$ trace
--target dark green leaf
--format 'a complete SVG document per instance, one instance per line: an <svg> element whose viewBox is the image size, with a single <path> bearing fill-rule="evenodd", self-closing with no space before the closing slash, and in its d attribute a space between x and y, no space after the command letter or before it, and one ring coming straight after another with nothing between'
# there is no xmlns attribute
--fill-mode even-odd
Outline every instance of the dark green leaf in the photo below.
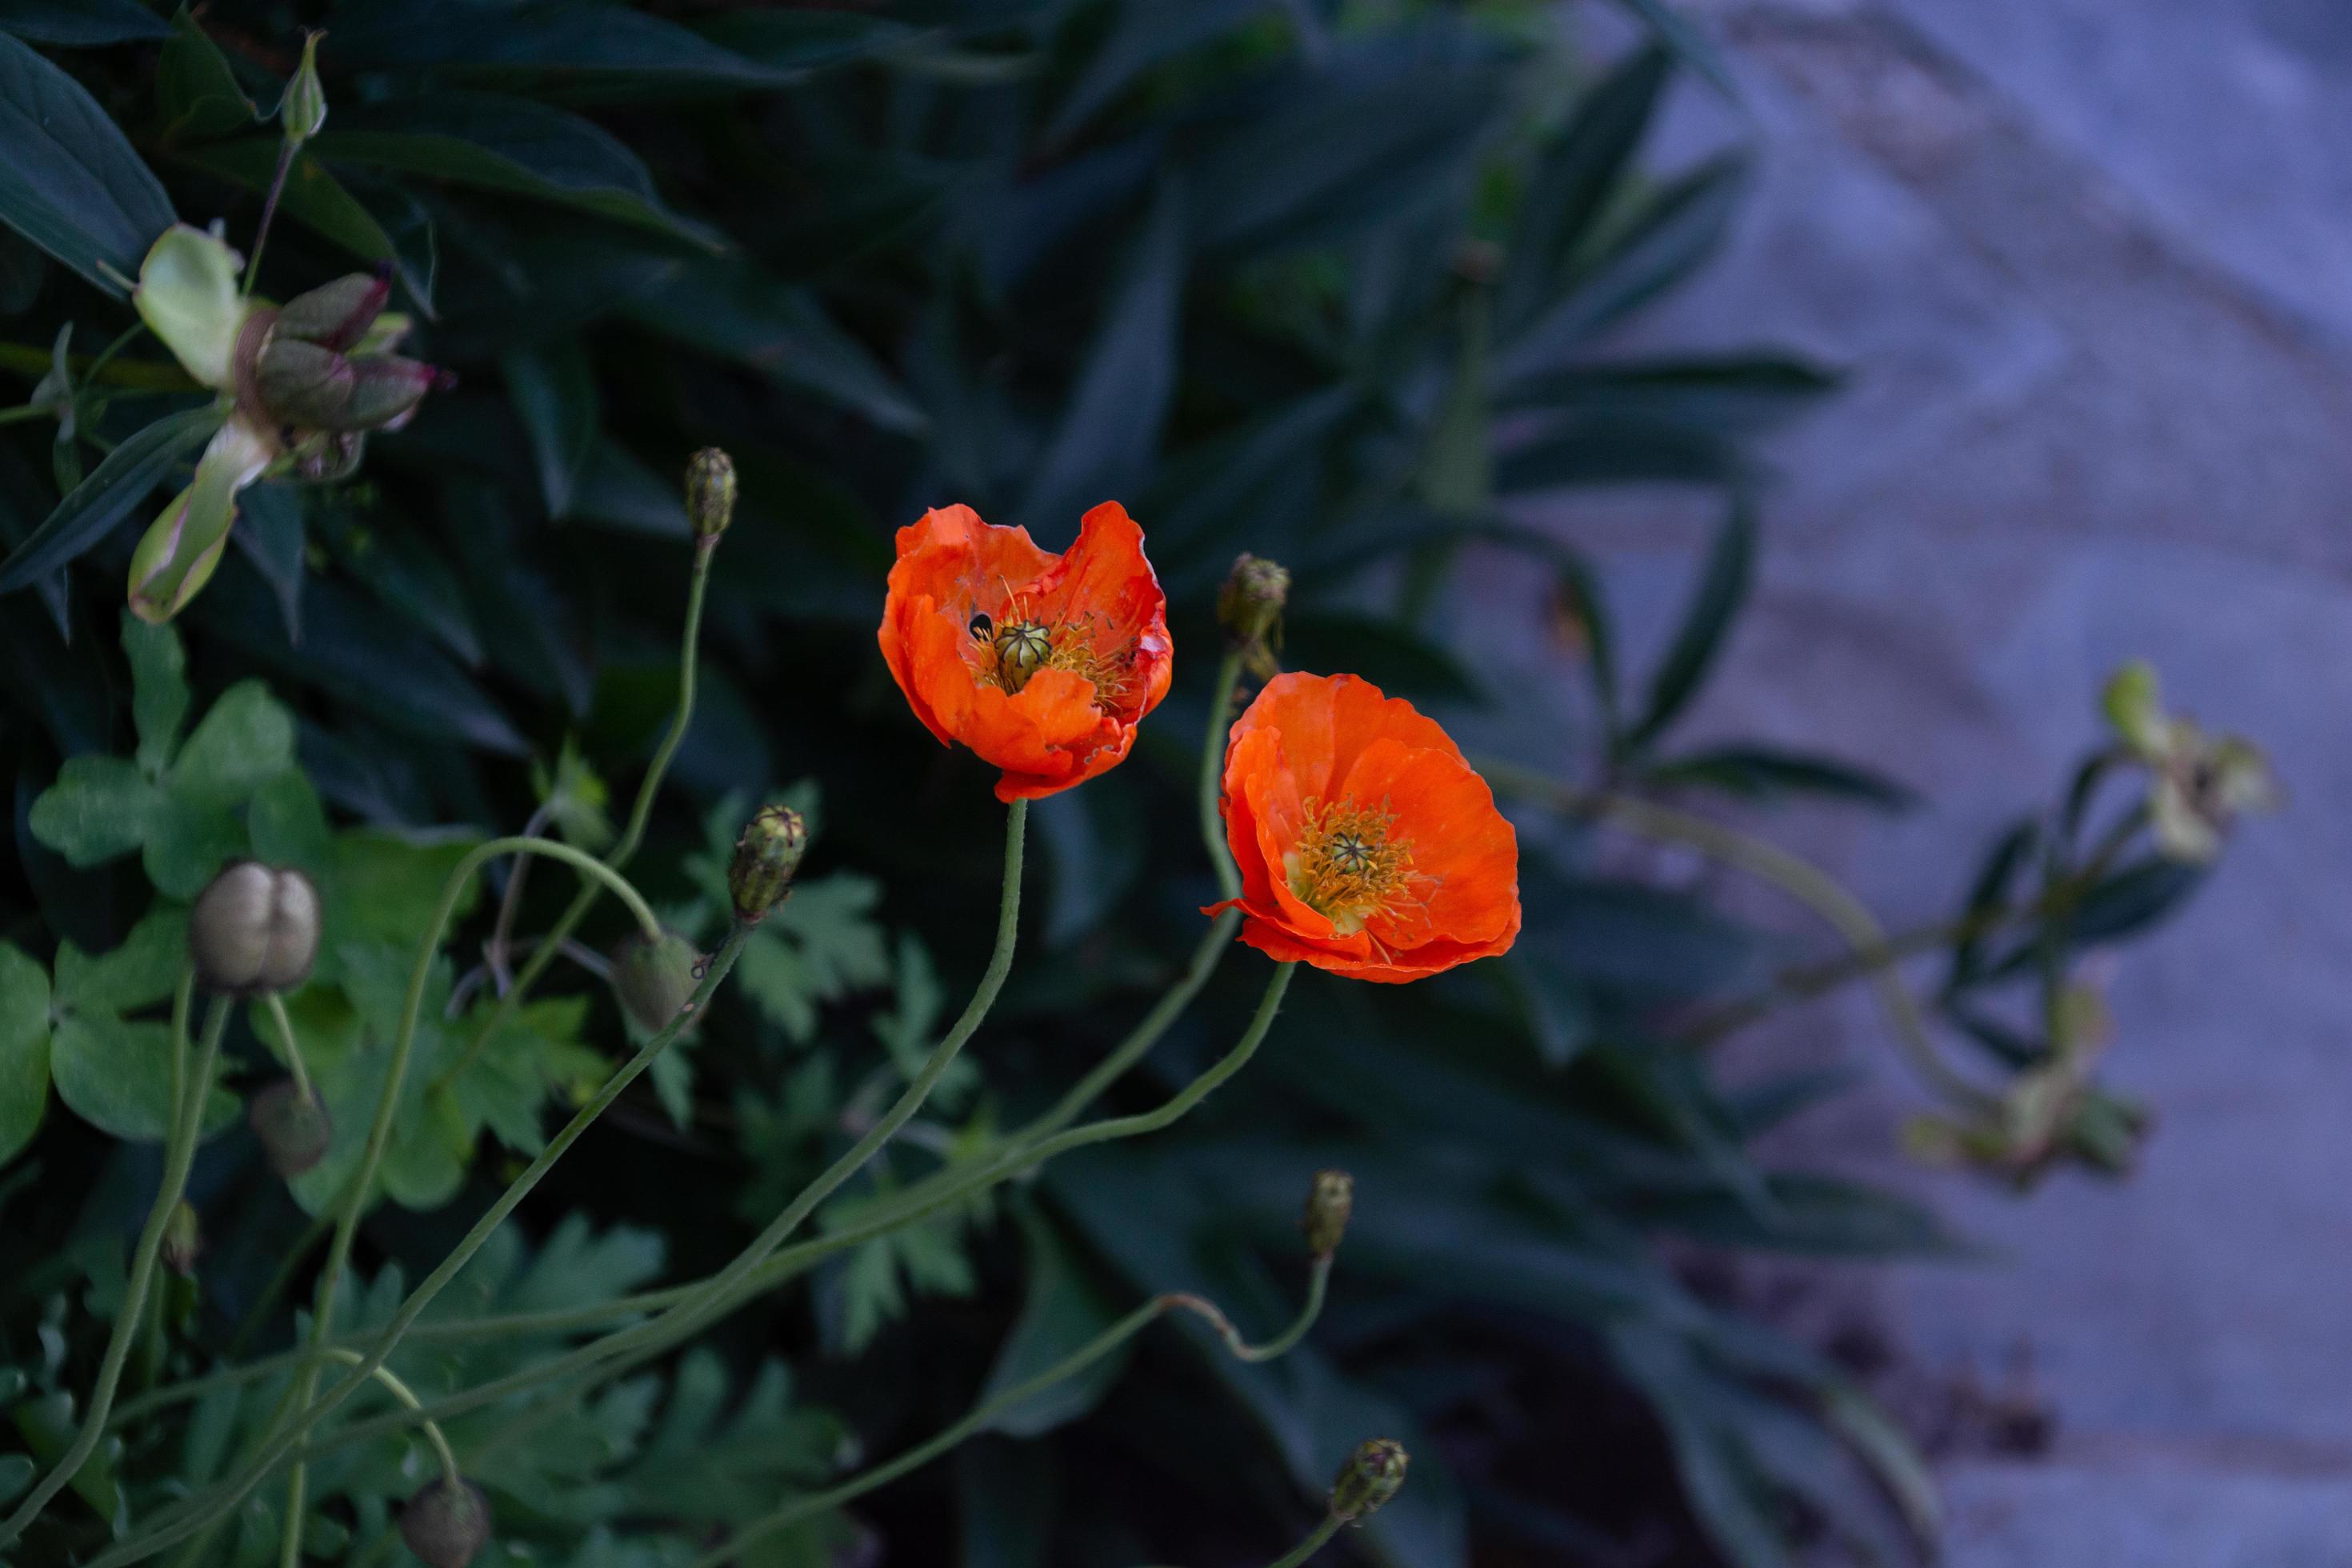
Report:
<svg viewBox="0 0 2352 1568"><path fill-rule="evenodd" d="M1522 205L1497 289L1497 312L1507 331L1514 331L1536 317L1562 285L1571 258L1601 218L1612 196L1627 179L1633 155L1646 133L1671 71L1672 55L1655 47L1640 50L1587 91L1560 135L1536 167Z"/></svg>
<svg viewBox="0 0 2352 1568"><path fill-rule="evenodd" d="M0 30L36 43L67 46L93 46L163 37L170 32L165 23L134 0L0 0Z"/></svg>
<svg viewBox="0 0 2352 1568"><path fill-rule="evenodd" d="M1959 915L1967 929L1953 945L1951 967L1945 989L1948 995L1979 977L1990 921L2009 901L2011 886L2041 843L2042 830L2039 823L2029 817L2015 824L1990 846Z"/></svg>
<svg viewBox="0 0 2352 1568"><path fill-rule="evenodd" d="M1853 801L1893 812L1907 811L1919 804L1919 796L1906 785L1865 768L1830 758L1758 746L1721 746L1658 762L1644 770L1644 777L1654 785L1691 784L1715 788L1753 798L1770 798L1788 794L1812 794Z"/></svg>
<svg viewBox="0 0 2352 1568"><path fill-rule="evenodd" d="M1402 623L1339 613L1302 613L1287 616L1285 627L1286 660L1306 669L1351 671L1386 690L1422 701L1485 702L1487 696L1468 668L1451 651Z"/></svg>
<svg viewBox="0 0 2352 1568"><path fill-rule="evenodd" d="M347 26L339 19L334 38L336 56L345 64L379 68L445 68L462 78L524 87L577 100L663 97L675 94L769 89L791 79L785 74L665 19L623 6L597 4L541 3L495 6L418 3L375 8Z"/></svg>
<svg viewBox="0 0 2352 1568"><path fill-rule="evenodd" d="M39 1125L47 1104L50 1077L49 982L42 966L12 944L0 943L0 1164L5 1164L29 1142Z"/></svg>
<svg viewBox="0 0 2352 1568"><path fill-rule="evenodd" d="M442 179L576 208L618 223L651 229L717 248L719 242L710 230L671 211L663 204L645 166L625 145L586 120L541 104L488 94L449 92L381 103L362 102L338 108L311 148L322 158Z"/></svg>
<svg viewBox="0 0 2352 1568"><path fill-rule="evenodd" d="M157 78L157 96L164 143L215 139L247 130L260 119L257 107L239 84L230 63L184 7L173 17L172 35L163 49Z"/></svg>
<svg viewBox="0 0 2352 1568"><path fill-rule="evenodd" d="M750 365L772 378L861 414L887 429L919 431L924 417L884 368L865 348L833 322L810 294L777 281L745 261L709 261L689 266L667 286L628 303L627 314L655 331L716 355Z"/></svg>
<svg viewBox="0 0 2352 1568"><path fill-rule="evenodd" d="M1094 1274L1091 1266L1061 1235L1054 1221L1025 1205L1017 1211L1025 1244L1028 1284L1025 1303L991 1368L980 1403L1037 1375L1107 1330L1121 1310L1115 1297ZM1118 1380L1128 1358L1116 1352L996 1416L988 1428L1017 1438L1032 1438L1080 1417L1095 1407Z"/></svg>
<svg viewBox="0 0 2352 1568"><path fill-rule="evenodd" d="M853 62L902 47L923 36L917 27L887 17L831 10L758 7L740 9L713 17L700 27L704 37L738 55L779 71L800 73Z"/></svg>
<svg viewBox="0 0 2352 1568"><path fill-rule="evenodd" d="M184 677L185 654L175 628L152 626L125 610L121 618L121 638L133 677L133 722L139 740L137 761L141 771L150 778L159 777L172 762L192 698Z"/></svg>
<svg viewBox="0 0 2352 1568"><path fill-rule="evenodd" d="M300 635L300 596L306 574L304 508L300 492L289 484L265 483L249 488L240 495L238 522L230 537L268 585L277 599L289 640L299 642Z"/></svg>
<svg viewBox="0 0 2352 1568"><path fill-rule="evenodd" d="M1727 433L1764 431L1806 410L1843 384L1842 376L1810 361L1780 354L1758 353L1713 358L1691 358L1590 365L1536 372L1509 380L1498 393L1498 405L1507 410L1586 416L1611 414Z"/></svg>
<svg viewBox="0 0 2352 1568"><path fill-rule="evenodd" d="M432 306L432 269L429 256L421 258L398 242L377 214L306 149L292 159L280 196L278 216L304 226L353 256L373 263L393 261L404 286L429 315ZM256 195L264 195L274 178L282 142L272 135L175 148L178 160L218 175Z"/></svg>
<svg viewBox="0 0 2352 1568"><path fill-rule="evenodd" d="M162 187L114 124L75 80L15 37L0 32L0 143L8 153L0 163L0 220L108 293L124 299L150 245L174 219L171 205Z"/></svg>
<svg viewBox="0 0 2352 1568"><path fill-rule="evenodd" d="M1496 459L1493 482L1496 494L1512 497L1569 488L1654 483L1717 484L1737 478L1747 469L1748 460L1717 429L1662 421L1633 414L1608 413L1574 417L1503 453Z"/></svg>
<svg viewBox="0 0 2352 1568"><path fill-rule="evenodd" d="M1682 58L1704 74L1728 98L1737 102L1741 97L1727 65L1717 49L1670 0L1617 0L1623 8L1642 20L1658 38L1672 47Z"/></svg>
<svg viewBox="0 0 2352 1568"><path fill-rule="evenodd" d="M585 353L575 339L509 353L501 362L511 399L528 434L549 516L560 520L569 515L595 447L600 410L594 377Z"/></svg>
<svg viewBox="0 0 2352 1568"><path fill-rule="evenodd" d="M209 405L159 419L121 443L84 482L66 496L28 540L0 562L0 596L38 581L89 551L143 501L189 452L209 440L226 420L223 409ZM0 39L0 71L5 71L6 41Z"/></svg>
<svg viewBox="0 0 2352 1568"><path fill-rule="evenodd" d="M1673 643L1653 678L1644 712L1621 742L1623 753L1637 753L1658 737L1696 695L1722 650L1733 621L1746 599L1751 582L1756 528L1752 509L1745 495L1736 498L1711 546L1701 576Z"/></svg>
<svg viewBox="0 0 2352 1568"><path fill-rule="evenodd" d="M1270 9L1270 0L1192 0L1184 5L1127 5L1117 7L1112 32L1092 57L1056 112L1046 133L1053 140L1066 139L1116 97L1139 73L1232 30L1239 22Z"/></svg>

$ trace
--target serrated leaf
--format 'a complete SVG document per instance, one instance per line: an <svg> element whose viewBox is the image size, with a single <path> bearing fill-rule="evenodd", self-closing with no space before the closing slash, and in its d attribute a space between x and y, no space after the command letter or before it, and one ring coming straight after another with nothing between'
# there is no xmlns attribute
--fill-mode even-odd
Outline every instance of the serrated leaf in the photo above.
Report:
<svg viewBox="0 0 2352 1568"><path fill-rule="evenodd" d="M132 852L145 841L164 807L163 793L142 775L136 764L123 758L87 756L67 759L56 782L35 800L28 821L34 837L79 868L95 866Z"/></svg>
<svg viewBox="0 0 2352 1568"><path fill-rule="evenodd" d="M148 247L175 218L162 186L104 111L74 79L16 37L0 32L0 142L9 153L0 163L0 220L117 300L125 298Z"/></svg>
<svg viewBox="0 0 2352 1568"><path fill-rule="evenodd" d="M243 803L261 785L293 765L293 726L290 714L260 680L246 680L229 689L207 711L180 752L168 779L173 795L206 805L225 805Z"/></svg>
<svg viewBox="0 0 2352 1568"><path fill-rule="evenodd" d="M40 1123L47 1100L50 1078L49 977L40 964L12 944L0 943L0 1164L5 1164L30 1142Z"/></svg>

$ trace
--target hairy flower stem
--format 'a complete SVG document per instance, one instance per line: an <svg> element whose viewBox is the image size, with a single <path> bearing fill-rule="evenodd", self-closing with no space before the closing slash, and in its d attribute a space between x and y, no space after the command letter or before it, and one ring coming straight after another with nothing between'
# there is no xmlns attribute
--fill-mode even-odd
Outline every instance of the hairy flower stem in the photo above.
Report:
<svg viewBox="0 0 2352 1568"><path fill-rule="evenodd" d="M1000 1415L1075 1375L1124 1344L1149 1325L1171 1311L1190 1311L1207 1319L1232 1354L1251 1363L1274 1359L1296 1346L1315 1321L1325 1300L1330 1258L1316 1259L1306 1304L1293 1323L1276 1338L1258 1346L1247 1343L1223 1311L1204 1298L1186 1293L1161 1294L1136 1309L1065 1358L1034 1376L981 1403L963 1417L912 1449L831 1488L796 1499L735 1531L726 1542L693 1561L688 1568L721 1568L759 1540L870 1492L936 1459L984 1429Z"/></svg>
<svg viewBox="0 0 2352 1568"><path fill-rule="evenodd" d="M80 1431L57 1464L0 1527L0 1548L15 1542L60 1489L70 1482L100 1442L128 1354L138 1336L165 1229L183 1194L201 1134L203 1112L232 1008L225 999L215 999L209 1007L194 1072L187 1071L187 1021L193 988L193 974L184 977L174 1002L173 1037L173 1113L167 1138L163 1181L135 1247L127 1282Z"/></svg>
<svg viewBox="0 0 2352 1568"><path fill-rule="evenodd" d="M648 938L659 938L661 928L651 908L630 882L599 860L574 847L530 836L492 840L470 852L452 869L412 971L387 1079L376 1107L359 1170L345 1192L328 1254L316 1288L311 1331L313 1350L322 1347L331 1333L337 1296L356 1233L386 1152L420 1021L425 989L460 897L482 867L501 854L540 854L567 863L594 881L605 882L622 898ZM298 1458L289 1472L281 1561L284 1568L295 1568L299 1559L307 1484L306 1466ZM306 1363L297 1377L280 1415L305 1411L316 1393L320 1363Z"/></svg>
<svg viewBox="0 0 2352 1568"><path fill-rule="evenodd" d="M1268 1568L1297 1568L1312 1557L1336 1535L1345 1521L1336 1514L1328 1513L1313 1532L1290 1552L1270 1564Z"/></svg>
<svg viewBox="0 0 2352 1568"><path fill-rule="evenodd" d="M890 1212L770 1258L723 1295L713 1289L717 1278L688 1288L688 1299L706 1298L711 1304L684 1330L690 1332L791 1278L822 1258L956 1203L1072 1148L1160 1131L1178 1120L1249 1062L1268 1032L1296 968L1294 963L1278 964L1251 1024L1232 1050L1193 1082L1152 1111L1099 1121L1003 1152L936 1190L917 1205L893 1205ZM682 1336L678 1330L663 1331L667 1317L580 1347L566 1355L431 1403L425 1412L436 1418L448 1418L549 1382L583 1374L592 1382L566 1391L567 1399L665 1351ZM414 1424L394 1413L341 1428L330 1441L336 1446Z"/></svg>
<svg viewBox="0 0 2352 1568"><path fill-rule="evenodd" d="M751 931L739 924L710 958L695 993L675 1019L656 1034L588 1100L407 1299L375 1340L360 1368L315 1400L295 1404L266 1431L255 1452L232 1476L170 1508L155 1527L95 1558L88 1568L110 1568L144 1559L223 1519L301 1442L311 1426L364 1385L393 1352L415 1320L594 1121L695 1021L733 966ZM349 1230L375 1176L421 1006L423 984L464 882L490 859L522 847L554 855L627 889L625 879L583 853L563 846L508 839L492 841L473 851L454 869L410 989L399 1046L352 1197L340 1222L330 1266L338 1275L349 1254ZM322 1275L320 1309L314 1327L314 1352L325 1337L333 1302ZM302 1380L315 1386L317 1360L311 1360ZM624 897L641 904L633 888Z"/></svg>
<svg viewBox="0 0 2352 1568"><path fill-rule="evenodd" d="M1223 655L1217 670L1199 779L1197 806L1203 842L1224 900L1239 898L1243 891L1240 875L1225 839L1219 805L1223 770L1231 726L1235 688L1241 675L1243 654L1235 649Z"/></svg>
<svg viewBox="0 0 2352 1568"><path fill-rule="evenodd" d="M1515 764L1481 761L1477 768L1497 789L1544 800L1559 810L1654 841L1679 844L1769 882L1812 910L1857 953L1884 951L1888 936L1867 908L1821 869L1775 846L1708 819L1627 795L1581 790ZM1870 974L1906 1058L1924 1083L1939 1097L1974 1114L1997 1109L1999 1100L1952 1068L1937 1050L1917 1004L1899 973L1882 966Z"/></svg>
<svg viewBox="0 0 2352 1568"><path fill-rule="evenodd" d="M697 698L699 636L710 566L717 542L715 538L697 542L680 647L677 700L672 721L644 777L622 835L604 858L604 864L617 871L626 865L642 843L660 786L691 723ZM439 1089L471 1067L521 1005L530 992L599 898L602 887L591 882L580 889L499 998L489 1018L433 1086Z"/></svg>

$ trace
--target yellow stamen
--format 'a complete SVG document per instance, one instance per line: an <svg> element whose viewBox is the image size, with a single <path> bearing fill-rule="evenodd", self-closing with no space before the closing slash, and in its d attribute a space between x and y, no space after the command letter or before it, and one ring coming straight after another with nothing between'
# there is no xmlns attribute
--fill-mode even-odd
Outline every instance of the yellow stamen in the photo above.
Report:
<svg viewBox="0 0 2352 1568"><path fill-rule="evenodd" d="M1395 837L1396 816L1388 810L1360 805L1350 798L1330 805L1311 798L1306 804L1306 823L1296 848L1285 855L1285 874L1293 895L1331 921L1339 934L1354 934L1373 916L1391 910L1400 899L1409 895L1413 880L1411 840Z"/></svg>

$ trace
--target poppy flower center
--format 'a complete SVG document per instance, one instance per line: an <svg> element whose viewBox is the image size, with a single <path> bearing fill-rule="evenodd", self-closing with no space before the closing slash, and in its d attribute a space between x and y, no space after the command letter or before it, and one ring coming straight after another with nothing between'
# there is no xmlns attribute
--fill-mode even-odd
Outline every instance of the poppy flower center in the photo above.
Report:
<svg viewBox="0 0 2352 1568"><path fill-rule="evenodd" d="M1097 707L1108 712L1123 693L1134 658L1133 646L1106 649L1099 645L1089 617L1057 626L1025 615L997 621L982 612L972 616L968 628L973 639L975 677L1016 695L1039 669L1065 668L1094 683Z"/></svg>
<svg viewBox="0 0 2352 1568"><path fill-rule="evenodd" d="M1389 910L1401 900L1412 894L1411 840L1395 835L1396 815L1384 809L1359 805L1351 799L1329 805L1313 799L1306 803L1306 824L1295 847L1284 856L1284 870L1292 894L1331 921L1338 934L1353 935L1373 916Z"/></svg>

